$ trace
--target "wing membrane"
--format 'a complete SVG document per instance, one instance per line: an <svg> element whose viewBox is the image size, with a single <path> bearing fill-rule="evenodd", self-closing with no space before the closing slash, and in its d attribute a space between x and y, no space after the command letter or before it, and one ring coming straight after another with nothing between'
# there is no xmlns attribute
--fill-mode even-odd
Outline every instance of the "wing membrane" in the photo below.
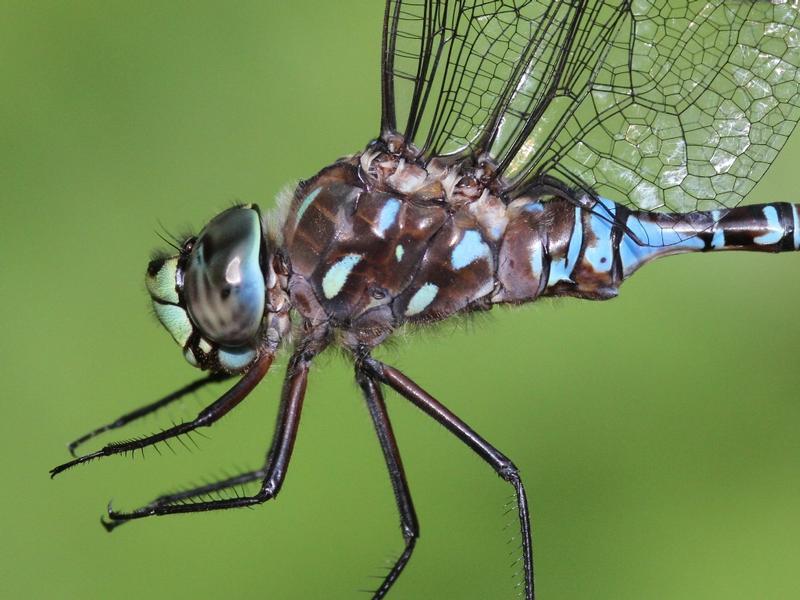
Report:
<svg viewBox="0 0 800 600"><path fill-rule="evenodd" d="M455 160L487 154L496 162L512 196L547 175L643 209L693 210L735 205L746 195L771 164L800 116L800 9L797 1L712 0L696 2L601 1L422 0L388 0L384 52L384 128L396 130L419 149L424 159L446 155ZM395 111L404 118L395 124Z"/></svg>

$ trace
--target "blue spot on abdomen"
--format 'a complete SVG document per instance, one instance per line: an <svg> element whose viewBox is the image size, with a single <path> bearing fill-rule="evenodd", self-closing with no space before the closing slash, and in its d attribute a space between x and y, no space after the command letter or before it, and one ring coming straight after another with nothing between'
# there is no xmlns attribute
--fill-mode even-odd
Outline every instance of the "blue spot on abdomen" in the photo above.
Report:
<svg viewBox="0 0 800 600"><path fill-rule="evenodd" d="M767 221L768 232L762 235L754 237L753 240L756 244L763 245L768 245L778 243L782 239L784 231L781 225L777 209L774 206L768 205L763 208L763 214Z"/></svg>

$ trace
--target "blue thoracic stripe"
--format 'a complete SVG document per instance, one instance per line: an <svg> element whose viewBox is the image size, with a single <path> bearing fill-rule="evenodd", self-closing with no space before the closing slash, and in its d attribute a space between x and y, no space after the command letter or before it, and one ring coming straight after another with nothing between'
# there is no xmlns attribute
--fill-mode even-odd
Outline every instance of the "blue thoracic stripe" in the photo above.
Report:
<svg viewBox="0 0 800 600"><path fill-rule="evenodd" d="M323 187L318 187L307 195L298 208L296 218L296 222L299 223L302 217L310 205L316 197L321 191Z"/></svg>
<svg viewBox="0 0 800 600"><path fill-rule="evenodd" d="M798 206L795 204L792 205L793 221L793 235L794 247L796 250L800 250L800 215L798 215Z"/></svg>
<svg viewBox="0 0 800 600"><path fill-rule="evenodd" d="M386 203L382 209L379 216L377 231L383 237L386 232L395 222L401 205L399 200L395 198L390 198Z"/></svg>
<svg viewBox="0 0 800 600"><path fill-rule="evenodd" d="M761 245L768 245L780 242L784 234L783 227L781 226L779 214L775 206L771 205L765 205L763 209L763 214L767 221L768 232L762 235L753 238L754 243Z"/></svg>
<svg viewBox="0 0 800 600"><path fill-rule="evenodd" d="M467 230L453 250L451 256L451 263L454 269L459 270L465 267L480 258L491 259L491 251L489 247L483 240L479 232L475 230Z"/></svg>

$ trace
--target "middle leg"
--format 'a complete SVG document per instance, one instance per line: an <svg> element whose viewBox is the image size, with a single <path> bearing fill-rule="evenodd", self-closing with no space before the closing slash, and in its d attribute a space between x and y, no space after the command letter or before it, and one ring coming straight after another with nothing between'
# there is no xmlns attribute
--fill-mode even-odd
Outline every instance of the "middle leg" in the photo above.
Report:
<svg viewBox="0 0 800 600"><path fill-rule="evenodd" d="M357 363L356 370L356 379L363 392L384 455L400 517L401 529L405 544L405 548L373 595L373 600L378 600L384 597L402 572L412 555L419 533L419 527L399 452L379 384L369 375L360 369Z"/></svg>
<svg viewBox="0 0 800 600"><path fill-rule="evenodd" d="M534 600L534 577L530 519L526 493L518 470L514 463L483 438L456 415L400 371L369 356L364 356L361 361L362 367L369 376L389 386L439 423L463 442L494 469L497 474L514 488L520 530L524 583L524 593L526 600Z"/></svg>
<svg viewBox="0 0 800 600"><path fill-rule="evenodd" d="M172 493L162 494L147 504L130 512L132 513L144 513L162 506L193 500L255 481L264 479L267 473L268 465L265 464L262 468L245 472L213 482ZM110 532L126 522L126 520L110 521L103 518L100 523Z"/></svg>

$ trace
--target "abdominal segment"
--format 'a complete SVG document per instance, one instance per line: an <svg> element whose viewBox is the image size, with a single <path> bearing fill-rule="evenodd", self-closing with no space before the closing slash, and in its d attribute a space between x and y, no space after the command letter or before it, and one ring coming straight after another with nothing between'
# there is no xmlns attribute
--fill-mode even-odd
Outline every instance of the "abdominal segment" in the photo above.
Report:
<svg viewBox="0 0 800 600"><path fill-rule="evenodd" d="M600 198L588 205L583 202L558 199L546 202L522 198L509 205L510 220L500 251L498 279L502 289L492 299L496 302L526 302L541 296L572 296L588 299L601 300L616 297L620 284L642 266L653 259L680 253L731 250L774 252L800 249L799 206L786 203L744 206L731 209L682 213L659 213L628 210L625 206Z"/></svg>

